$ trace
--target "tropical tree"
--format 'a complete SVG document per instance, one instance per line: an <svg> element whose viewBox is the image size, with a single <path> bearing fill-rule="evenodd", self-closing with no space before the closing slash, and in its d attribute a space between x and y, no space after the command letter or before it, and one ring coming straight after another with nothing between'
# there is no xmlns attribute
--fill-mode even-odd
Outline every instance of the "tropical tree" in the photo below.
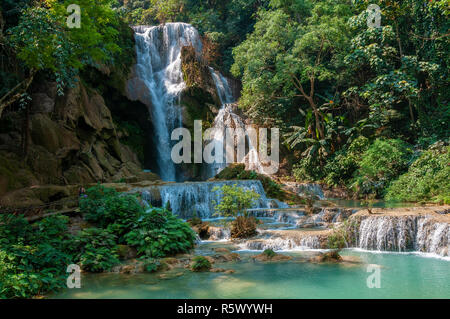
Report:
<svg viewBox="0 0 450 319"><path fill-rule="evenodd" d="M247 218L248 214L246 210L252 207L257 199L261 196L253 190L244 189L236 184L231 186L227 185L223 185L222 187L214 187L213 190L215 192L219 192L221 195L220 201L218 203L214 201L216 214L226 217L235 217L241 214Z"/></svg>
<svg viewBox="0 0 450 319"><path fill-rule="evenodd" d="M21 98L28 88L37 72L44 71L53 75L57 83L58 93L63 94L64 87L73 85L77 71L87 66L99 67L101 64L111 62L115 54L119 52L120 48L116 43L118 33L117 29L118 19L116 14L111 7L112 0L80 0L76 3L81 7L81 21L80 28L69 28L67 21L68 16L67 9L72 1L45 0L33 7L24 7L17 25L8 29L4 40L27 70L28 75L23 82L18 84L0 98L0 117L4 108L12 104Z"/></svg>
<svg viewBox="0 0 450 319"><path fill-rule="evenodd" d="M337 58L345 48L349 39L346 18L351 14L350 7L341 1L326 1L314 3L304 2L296 2L302 10L293 14L290 6L288 11L283 5L287 1L275 1L271 4L276 10L259 11L260 18L255 26L255 30L244 43L234 50L235 60L232 71L235 76L242 76L244 86L243 91L242 104L244 108L250 108L250 114L256 114L253 110L270 101L276 101L268 104L272 106L262 110L263 115L270 114L277 114L275 105L287 100L301 109L300 113L311 110L314 120L310 137L316 139L325 139L324 120L323 112L330 104L330 90L319 88L326 83L331 84L340 78L338 71L342 65Z"/></svg>

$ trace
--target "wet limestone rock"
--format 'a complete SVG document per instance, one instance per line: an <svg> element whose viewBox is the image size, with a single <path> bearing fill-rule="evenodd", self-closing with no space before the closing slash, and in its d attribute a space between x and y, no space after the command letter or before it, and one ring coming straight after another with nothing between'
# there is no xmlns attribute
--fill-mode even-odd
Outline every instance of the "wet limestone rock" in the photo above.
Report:
<svg viewBox="0 0 450 319"><path fill-rule="evenodd" d="M335 263L342 262L343 260L342 256L340 255L338 250L332 250L327 252L326 252L310 258L310 262L317 263L325 263L323 262Z"/></svg>
<svg viewBox="0 0 450 319"><path fill-rule="evenodd" d="M2 134L0 141L0 197L8 192L26 187L48 184L52 185L85 184L99 182L115 181L132 176L136 176L136 182L147 180L156 180L160 178L154 174L142 172L142 166L136 154L126 145L120 143L112 117L111 112L102 96L96 90L90 89L80 81L75 87L67 90L64 96L57 96L52 82L46 82L35 86L32 96L34 96L29 123L29 143L27 155L24 159L17 146L21 144L21 134L20 130L22 119L12 114L1 119L1 126L8 124L9 128L7 134Z"/></svg>
<svg viewBox="0 0 450 319"><path fill-rule="evenodd" d="M255 260L262 262L277 262L291 260L292 258L291 256L275 253L272 249L268 249L266 250L260 254L251 257Z"/></svg>

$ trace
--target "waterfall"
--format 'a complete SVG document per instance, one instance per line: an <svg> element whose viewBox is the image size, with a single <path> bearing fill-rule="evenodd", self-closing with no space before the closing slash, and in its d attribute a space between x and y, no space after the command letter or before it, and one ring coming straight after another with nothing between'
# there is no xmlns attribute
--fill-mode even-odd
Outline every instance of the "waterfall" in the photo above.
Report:
<svg viewBox="0 0 450 319"><path fill-rule="evenodd" d="M356 235L356 241L357 247L368 250L389 251L416 251L436 254L442 256L449 256L450 234L450 224L443 222L438 222L430 218L418 216L379 216L381 217L370 216L361 220L358 231Z"/></svg>
<svg viewBox="0 0 450 319"><path fill-rule="evenodd" d="M244 250L255 250L262 251L267 249L271 249L275 251L298 250L321 249L323 245L321 244L319 236L305 236L301 238L287 238L279 237L263 239L248 240L243 242L244 243L239 244L240 248Z"/></svg>
<svg viewBox="0 0 450 319"><path fill-rule="evenodd" d="M243 160L246 165L246 169L254 170L260 173L264 173L263 165L262 167L257 150L257 146L253 144L251 140L248 136L245 124L240 116L233 111L234 99L232 92L227 79L219 72L215 71L213 68L209 68L210 72L215 84L218 95L222 104L222 106L214 121L214 131L210 140L215 142L215 150L222 149L223 151L222 163L218 163L216 162L210 165L210 177L214 177L218 173L227 166L226 159L226 149L224 144L225 140L225 133L227 128L241 129L246 135L245 139L248 146L248 151ZM235 141L235 146L237 145L237 141Z"/></svg>
<svg viewBox="0 0 450 319"><path fill-rule="evenodd" d="M189 24L181 23L168 23L163 25L150 27L142 26L134 27L136 43L137 60L136 71L137 78L141 81L140 85L128 85L129 94L133 97L137 97L149 107L155 131L156 152L159 174L164 181L176 181L176 169L171 157L171 143L170 134L174 128L181 127L182 121L181 110L178 106L179 97L185 86L181 65L181 47L190 45L194 47L197 53L201 53L202 45L197 30Z"/></svg>
<svg viewBox="0 0 450 319"><path fill-rule="evenodd" d="M252 190L259 194L260 198L255 201L254 208L268 208L268 202L262 185L259 180L246 180L244 181L231 181L207 182L167 183L169 184L151 186L137 191L141 193L142 197L146 202L158 207L165 206L168 202L173 212L180 217L186 219L190 218L196 215L202 218L210 218L214 217L214 202L218 203L221 199L221 195L219 191L213 191L214 187L221 187L224 185L236 185L246 190Z"/></svg>
<svg viewBox="0 0 450 319"><path fill-rule="evenodd" d="M216 87L217 92L222 105L222 109L225 104L229 104L235 102L234 99L232 92L227 79L219 72L215 71L213 68L209 67L209 69Z"/></svg>

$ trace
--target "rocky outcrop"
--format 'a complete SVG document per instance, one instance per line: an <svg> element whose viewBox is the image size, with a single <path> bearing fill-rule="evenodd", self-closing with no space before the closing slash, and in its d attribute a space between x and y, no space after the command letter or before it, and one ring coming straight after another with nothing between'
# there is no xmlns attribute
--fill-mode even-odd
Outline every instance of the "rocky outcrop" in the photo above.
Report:
<svg viewBox="0 0 450 319"><path fill-rule="evenodd" d="M10 191L21 188L36 185L68 185L115 181L142 174L142 166L136 155L130 147L120 142L111 113L102 96L96 91L90 89L80 82L74 88L68 89L62 97L57 96L54 83L47 83L36 86L29 121L29 142L27 154L24 159L17 147L21 142L20 128L22 120L16 113L7 113L2 119L2 123L11 122L11 129L3 133L0 142L0 196Z"/></svg>

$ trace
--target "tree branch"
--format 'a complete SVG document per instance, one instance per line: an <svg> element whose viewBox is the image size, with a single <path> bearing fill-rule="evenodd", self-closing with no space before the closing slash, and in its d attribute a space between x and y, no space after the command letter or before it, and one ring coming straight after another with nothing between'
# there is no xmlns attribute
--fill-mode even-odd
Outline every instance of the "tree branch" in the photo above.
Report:
<svg viewBox="0 0 450 319"><path fill-rule="evenodd" d="M36 73L35 69L30 71L30 75L28 78L21 82L12 89L2 97L0 99L0 119L1 117L4 109L15 102L21 97L23 93L27 91L33 80Z"/></svg>

